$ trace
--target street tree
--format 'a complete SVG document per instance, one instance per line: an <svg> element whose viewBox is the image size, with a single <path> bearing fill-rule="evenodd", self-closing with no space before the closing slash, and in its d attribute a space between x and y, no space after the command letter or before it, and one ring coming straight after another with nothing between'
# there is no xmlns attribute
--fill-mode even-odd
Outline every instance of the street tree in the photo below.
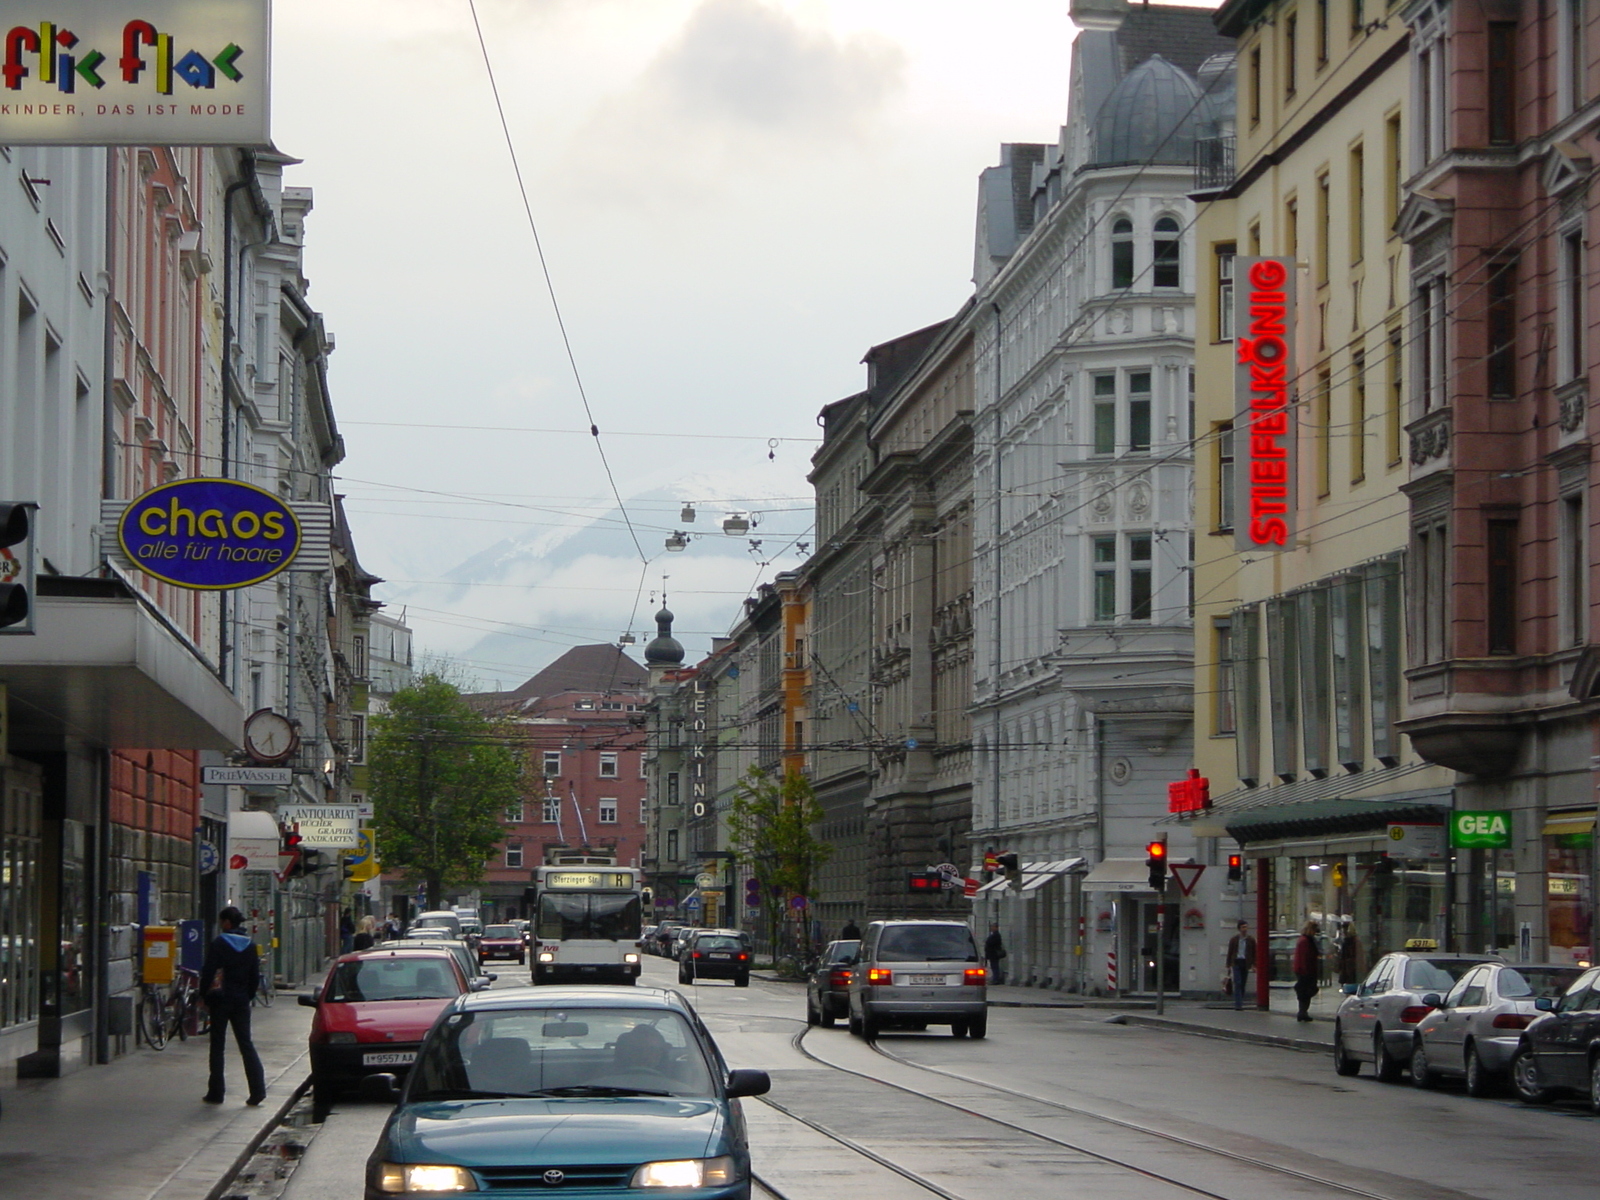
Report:
<svg viewBox="0 0 1600 1200"><path fill-rule="evenodd" d="M737 786L727 814L730 843L737 860L746 864L760 882L763 918L768 934L768 944L776 950L781 922L795 897L805 897L808 903L814 900L815 873L832 856L833 846L815 835L814 828L825 816L808 779L799 771L789 770L781 778L752 766ZM804 942L809 942L809 922L801 922Z"/></svg>
<svg viewBox="0 0 1600 1200"><path fill-rule="evenodd" d="M521 799L521 756L509 726L486 717L467 704L457 687L437 673L425 673L391 697L387 713L375 719L369 750L369 793L374 813L372 822L378 854L385 871L395 871L425 886L428 908L440 908L445 891L481 884L486 861L504 837L502 818L508 807Z"/></svg>

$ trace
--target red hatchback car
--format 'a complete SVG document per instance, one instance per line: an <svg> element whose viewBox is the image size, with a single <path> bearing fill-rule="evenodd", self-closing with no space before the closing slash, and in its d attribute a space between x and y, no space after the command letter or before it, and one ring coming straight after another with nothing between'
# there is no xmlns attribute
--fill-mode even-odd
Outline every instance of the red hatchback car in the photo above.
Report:
<svg viewBox="0 0 1600 1200"><path fill-rule="evenodd" d="M496 924L485 927L478 947L481 960L485 961L498 958L513 960L520 964L526 962L526 947L520 931L514 926L509 924Z"/></svg>
<svg viewBox="0 0 1600 1200"><path fill-rule="evenodd" d="M323 1121L342 1090L366 1075L383 1072L403 1076L415 1059L418 1048L441 1010L454 998L472 989L452 956L444 951L399 946L343 955L333 965L321 989L300 996L299 1003L316 1009L309 1037L313 1092L313 1120Z"/></svg>

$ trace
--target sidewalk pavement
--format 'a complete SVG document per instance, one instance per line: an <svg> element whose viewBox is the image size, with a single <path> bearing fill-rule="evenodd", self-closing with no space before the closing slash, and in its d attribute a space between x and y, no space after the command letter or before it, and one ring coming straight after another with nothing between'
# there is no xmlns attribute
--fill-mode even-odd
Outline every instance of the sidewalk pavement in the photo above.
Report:
<svg viewBox="0 0 1600 1200"><path fill-rule="evenodd" d="M240 1059L230 1037L227 1064L228 1096L223 1106L205 1104L209 1037L169 1043L160 1053L143 1047L104 1066L87 1067L59 1079L17 1080L8 1072L0 1077L0 1197L47 1197L57 1200L205 1200L274 1125L309 1072L306 1040L312 1014L290 992L280 992L274 1006L252 1010L253 1039L267 1072L268 1098L260 1107L248 1107Z"/></svg>

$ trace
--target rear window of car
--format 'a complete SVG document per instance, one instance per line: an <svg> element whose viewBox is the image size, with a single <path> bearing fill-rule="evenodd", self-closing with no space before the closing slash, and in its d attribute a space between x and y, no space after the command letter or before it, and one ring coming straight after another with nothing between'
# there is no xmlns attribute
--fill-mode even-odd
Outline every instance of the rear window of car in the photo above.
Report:
<svg viewBox="0 0 1600 1200"><path fill-rule="evenodd" d="M703 936L695 940L694 947L696 951L737 951L742 950L742 944L738 938L729 936Z"/></svg>
<svg viewBox="0 0 1600 1200"><path fill-rule="evenodd" d="M1549 968L1523 967L1503 970L1498 975L1498 988L1501 996L1510 999L1536 997L1558 997L1568 989L1581 972L1576 968Z"/></svg>
<svg viewBox="0 0 1600 1200"><path fill-rule="evenodd" d="M875 959L882 962L979 961L975 945L967 929L959 926L929 925L911 926L888 926L880 933Z"/></svg>
<svg viewBox="0 0 1600 1200"><path fill-rule="evenodd" d="M1469 971L1480 964L1478 961L1468 960L1438 959L1434 960L1416 959L1407 964L1404 980L1405 987L1414 989L1447 992Z"/></svg>
<svg viewBox="0 0 1600 1200"><path fill-rule="evenodd" d="M859 941L851 940L833 943L828 950L827 959L828 963L845 963L856 955L860 945Z"/></svg>
<svg viewBox="0 0 1600 1200"><path fill-rule="evenodd" d="M461 993L452 964L443 958L401 957L396 956L341 962L335 967L326 997L330 1001L351 1003L375 1001L453 998Z"/></svg>
<svg viewBox="0 0 1600 1200"><path fill-rule="evenodd" d="M512 925L490 925L484 931L484 937L491 939L513 939L518 937L518 931Z"/></svg>

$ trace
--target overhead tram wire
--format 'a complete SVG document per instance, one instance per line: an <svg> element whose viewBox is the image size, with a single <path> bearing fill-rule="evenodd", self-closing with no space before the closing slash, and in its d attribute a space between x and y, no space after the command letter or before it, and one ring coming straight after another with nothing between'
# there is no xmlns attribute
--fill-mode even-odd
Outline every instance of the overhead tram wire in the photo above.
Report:
<svg viewBox="0 0 1600 1200"><path fill-rule="evenodd" d="M497 113L560 336L582 405L589 422L589 428L614 498L641 560L649 561L629 516L606 453L570 340L546 258L523 174L474 0L467 1Z"/></svg>

